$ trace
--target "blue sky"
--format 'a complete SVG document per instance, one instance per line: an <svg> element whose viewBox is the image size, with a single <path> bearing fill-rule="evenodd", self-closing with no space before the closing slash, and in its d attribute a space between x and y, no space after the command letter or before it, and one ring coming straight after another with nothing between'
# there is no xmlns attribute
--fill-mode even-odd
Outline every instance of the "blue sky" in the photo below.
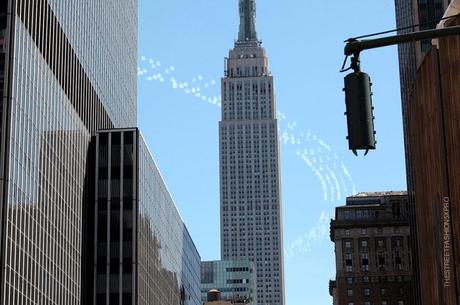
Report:
<svg viewBox="0 0 460 305"><path fill-rule="evenodd" d="M271 70L274 75L281 134L282 181L287 305L327 305L332 303L328 291L328 280L334 277L335 264L333 246L329 239L329 223L334 214L334 207L344 204L346 196L357 191L406 190L397 50L393 47L363 52L361 68L371 76L373 84L378 149L358 158L347 150L344 95L342 91L344 75L338 72L343 61L343 41L350 37L395 28L394 1L334 0L311 1L303 0L257 0L257 30L270 59ZM164 177L203 260L220 259L219 225L218 134L220 83L224 68L224 58L232 46L238 30L238 0L139 0L139 62L138 97L139 125L160 167Z"/></svg>

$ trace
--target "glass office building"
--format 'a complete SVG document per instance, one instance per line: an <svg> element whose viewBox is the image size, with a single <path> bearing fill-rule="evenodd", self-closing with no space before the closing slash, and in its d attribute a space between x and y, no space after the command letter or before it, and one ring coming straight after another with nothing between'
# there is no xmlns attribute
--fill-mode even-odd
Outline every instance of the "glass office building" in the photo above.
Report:
<svg viewBox="0 0 460 305"><path fill-rule="evenodd" d="M1 0L0 5L0 84L1 88L0 121L0 304L9 305L36 304L74 305L82 303L82 274L81 269L83 249L82 238L84 229L83 215L89 187L87 178L88 152L91 136L100 128L135 126L136 120L137 0L127 0L110 3L90 0L68 1L46 0Z"/></svg>
<svg viewBox="0 0 460 305"><path fill-rule="evenodd" d="M414 0L395 0L396 22L398 30L398 35L420 30L426 30L435 28L438 22L442 17L446 8L451 0L426 0L422 1ZM415 42L406 43L398 45L398 51L400 67L400 75L401 95L403 103L408 104L412 94L412 89L415 79L415 75L418 67L421 63L425 54L431 46L431 39ZM406 106L402 105L404 111Z"/></svg>
<svg viewBox="0 0 460 305"><path fill-rule="evenodd" d="M249 305L257 305L256 272L256 268L254 267L254 263L248 260L237 260L235 261L209 261L201 262L201 299L203 303L207 301L208 292L213 289L217 289L220 293L222 300L234 301L245 300L249 300Z"/></svg>
<svg viewBox="0 0 460 305"><path fill-rule="evenodd" d="M93 297L90 304L157 305L200 305L200 257L153 159L142 137L137 129L117 129L101 131L96 136L96 178L93 216L94 218L93 232L89 232L88 242L94 235L94 267L92 282Z"/></svg>

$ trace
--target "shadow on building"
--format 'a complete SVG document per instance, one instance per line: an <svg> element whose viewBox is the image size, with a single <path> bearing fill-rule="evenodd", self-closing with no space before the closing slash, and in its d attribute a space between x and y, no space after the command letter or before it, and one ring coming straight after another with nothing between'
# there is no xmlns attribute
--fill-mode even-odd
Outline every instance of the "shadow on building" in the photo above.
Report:
<svg viewBox="0 0 460 305"><path fill-rule="evenodd" d="M411 149L406 159L411 172L408 182L409 194L414 197L413 214L417 220L413 222L413 229L417 236L418 243L413 251L418 260L417 271L418 293L417 297L420 305L441 304L459 304L460 290L460 224L460 165L458 156L460 149L459 139L460 135L460 64L459 60L460 48L460 38L456 36L440 38L438 44L430 49L418 69L413 91L404 121L407 126L405 137L406 143ZM460 16L447 22L448 26L460 25Z"/></svg>

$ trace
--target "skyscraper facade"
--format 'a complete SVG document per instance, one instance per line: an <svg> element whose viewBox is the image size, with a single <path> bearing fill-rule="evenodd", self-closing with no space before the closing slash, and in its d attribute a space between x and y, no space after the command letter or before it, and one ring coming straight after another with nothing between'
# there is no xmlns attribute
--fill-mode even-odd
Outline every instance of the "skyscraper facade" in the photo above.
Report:
<svg viewBox="0 0 460 305"><path fill-rule="evenodd" d="M200 305L200 256L178 211L150 151L137 128L100 130L95 138L96 165L92 171L96 179L94 195L89 213L94 220L86 242L94 244L91 256L86 263L92 267L87 281L89 294L84 304L89 305Z"/></svg>
<svg viewBox="0 0 460 305"><path fill-rule="evenodd" d="M0 127L0 304L10 305L27 304L81 304L81 279L83 210L87 197L87 155L91 136L97 129L136 125L137 0L129 0L113 3L85 0L79 1L31 0L3 0L0 5L0 80L1 86Z"/></svg>
<svg viewBox="0 0 460 305"><path fill-rule="evenodd" d="M257 272L257 304L272 305L284 305L283 237L282 232L282 212L278 136L273 79L268 66L268 60L265 51L257 37L255 23L256 7L255 0L239 0L240 25L238 38L225 63L225 75L222 79L222 116L219 125L220 160L221 255L223 260L243 260L248 259L254 262Z"/></svg>

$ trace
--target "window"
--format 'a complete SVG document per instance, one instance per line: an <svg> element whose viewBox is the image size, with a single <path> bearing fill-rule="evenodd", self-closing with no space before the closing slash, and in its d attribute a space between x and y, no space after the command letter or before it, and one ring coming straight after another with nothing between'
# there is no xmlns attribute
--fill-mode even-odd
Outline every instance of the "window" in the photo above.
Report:
<svg viewBox="0 0 460 305"><path fill-rule="evenodd" d="M362 262L362 270L365 271L369 271L369 254L367 253L363 253L361 254Z"/></svg>
<svg viewBox="0 0 460 305"><path fill-rule="evenodd" d="M353 278L352 277L348 277L346 278L347 284L352 284L353 282Z"/></svg>
<svg viewBox="0 0 460 305"><path fill-rule="evenodd" d="M347 291L347 295L350 297L353 296L353 290L352 289L348 289Z"/></svg>
<svg viewBox="0 0 460 305"><path fill-rule="evenodd" d="M388 302L387 301L383 301L382 300L381 305L388 305Z"/></svg>
<svg viewBox="0 0 460 305"><path fill-rule="evenodd" d="M361 245L363 248L367 248L368 246L368 241L367 240L363 240L361 241Z"/></svg>
<svg viewBox="0 0 460 305"><path fill-rule="evenodd" d="M363 215L364 219L368 220L370 217L369 210L364 210Z"/></svg>
<svg viewBox="0 0 460 305"><path fill-rule="evenodd" d="M364 296L370 296L370 289L366 288L364 290Z"/></svg>
<svg viewBox="0 0 460 305"><path fill-rule="evenodd" d="M382 288L381 291L381 295L386 295L387 290L384 288Z"/></svg>
<svg viewBox="0 0 460 305"><path fill-rule="evenodd" d="M351 242L350 241L346 241L345 243L345 247L347 248L351 248Z"/></svg>
<svg viewBox="0 0 460 305"><path fill-rule="evenodd" d="M351 272L353 271L352 266L353 265L352 254L345 254L345 264L346 272Z"/></svg>
<svg viewBox="0 0 460 305"><path fill-rule="evenodd" d="M397 251L396 252L395 257L395 261L396 269L398 270L402 270L402 263L401 252Z"/></svg>
<svg viewBox="0 0 460 305"><path fill-rule="evenodd" d="M378 245L379 247L383 247L384 245L384 241L382 240L378 240Z"/></svg>
<svg viewBox="0 0 460 305"><path fill-rule="evenodd" d="M379 268L384 268L385 266L385 254L383 252L379 252L377 255L378 259L378 264Z"/></svg>
<svg viewBox="0 0 460 305"><path fill-rule="evenodd" d="M345 230L345 235L348 236L350 235L350 230L346 229L348 230Z"/></svg>
<svg viewBox="0 0 460 305"><path fill-rule="evenodd" d="M398 301L398 305L404 305L404 301Z"/></svg>
<svg viewBox="0 0 460 305"><path fill-rule="evenodd" d="M132 294L130 293L123 293L122 296L122 304L125 305L131 305L132 303Z"/></svg>

